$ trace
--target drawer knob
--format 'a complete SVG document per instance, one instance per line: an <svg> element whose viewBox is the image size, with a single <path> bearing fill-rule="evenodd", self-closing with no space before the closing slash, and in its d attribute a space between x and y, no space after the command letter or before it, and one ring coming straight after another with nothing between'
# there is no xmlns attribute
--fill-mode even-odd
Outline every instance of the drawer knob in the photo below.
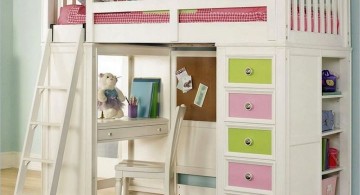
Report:
<svg viewBox="0 0 360 195"><path fill-rule="evenodd" d="M252 181L253 179L253 175L250 173L246 173L245 176L244 176L247 181Z"/></svg>
<svg viewBox="0 0 360 195"><path fill-rule="evenodd" d="M160 132L163 130L160 128L158 128L157 131Z"/></svg>
<svg viewBox="0 0 360 195"><path fill-rule="evenodd" d="M110 132L109 131L108 136L112 136L112 132Z"/></svg>
<svg viewBox="0 0 360 195"><path fill-rule="evenodd" d="M251 76L253 73L253 69L249 67L248 66L245 70L245 74L248 76Z"/></svg>
<svg viewBox="0 0 360 195"><path fill-rule="evenodd" d="M253 109L253 105L249 102L245 103L244 107L247 111L251 111Z"/></svg>
<svg viewBox="0 0 360 195"><path fill-rule="evenodd" d="M253 140L250 138L245 138L244 143L248 146L254 145L253 144Z"/></svg>

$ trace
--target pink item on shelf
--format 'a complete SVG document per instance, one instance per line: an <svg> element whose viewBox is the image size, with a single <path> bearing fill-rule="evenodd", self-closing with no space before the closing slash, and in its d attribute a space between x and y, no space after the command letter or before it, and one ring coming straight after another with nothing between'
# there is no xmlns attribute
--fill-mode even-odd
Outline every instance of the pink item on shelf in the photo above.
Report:
<svg viewBox="0 0 360 195"><path fill-rule="evenodd" d="M337 179L337 175L333 176L332 176L328 178L322 180L322 195L335 195L336 191L336 185Z"/></svg>
<svg viewBox="0 0 360 195"><path fill-rule="evenodd" d="M329 162L329 166L330 170L331 168L335 168L338 167L339 163L338 162L338 150L335 148L329 148L328 159L329 159L328 164Z"/></svg>

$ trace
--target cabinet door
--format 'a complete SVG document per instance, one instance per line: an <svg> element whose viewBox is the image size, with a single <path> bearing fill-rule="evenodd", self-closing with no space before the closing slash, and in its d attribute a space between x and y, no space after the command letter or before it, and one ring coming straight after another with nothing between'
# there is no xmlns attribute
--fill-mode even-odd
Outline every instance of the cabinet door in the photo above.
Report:
<svg viewBox="0 0 360 195"><path fill-rule="evenodd" d="M290 189L291 194L321 194L321 106L321 57L317 55L318 50L293 49L290 54L288 69L289 73L288 79L288 113L290 142L289 159L290 175L289 173Z"/></svg>

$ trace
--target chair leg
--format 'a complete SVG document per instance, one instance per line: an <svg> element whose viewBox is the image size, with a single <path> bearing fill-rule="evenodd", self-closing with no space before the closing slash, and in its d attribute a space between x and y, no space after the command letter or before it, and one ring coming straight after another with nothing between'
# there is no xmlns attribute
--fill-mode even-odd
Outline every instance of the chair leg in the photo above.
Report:
<svg viewBox="0 0 360 195"><path fill-rule="evenodd" d="M171 182L166 178L164 181L164 195L175 195L171 193L171 188L172 190L171 186Z"/></svg>
<svg viewBox="0 0 360 195"><path fill-rule="evenodd" d="M116 178L115 189L115 194L118 195L122 195L122 180L124 179L120 178Z"/></svg>
<svg viewBox="0 0 360 195"><path fill-rule="evenodd" d="M124 193L122 194L127 195L129 195L129 188L130 178L124 178L123 183L124 181L123 185L123 189Z"/></svg>

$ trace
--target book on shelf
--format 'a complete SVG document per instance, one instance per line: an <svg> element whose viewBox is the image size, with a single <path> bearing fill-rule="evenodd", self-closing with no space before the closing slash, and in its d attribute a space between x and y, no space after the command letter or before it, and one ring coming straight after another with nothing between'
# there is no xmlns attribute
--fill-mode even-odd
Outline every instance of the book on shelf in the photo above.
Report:
<svg viewBox="0 0 360 195"><path fill-rule="evenodd" d="M329 146L329 139L327 138L323 138L322 141L322 171L326 171L325 170L329 169L328 162Z"/></svg>
<svg viewBox="0 0 360 195"><path fill-rule="evenodd" d="M138 116L146 118L150 117L151 118L155 118L159 117L160 101L160 95L161 79L159 78L134 78L131 87L131 96L132 96L136 97L139 101L139 108L138 112L139 112Z"/></svg>

